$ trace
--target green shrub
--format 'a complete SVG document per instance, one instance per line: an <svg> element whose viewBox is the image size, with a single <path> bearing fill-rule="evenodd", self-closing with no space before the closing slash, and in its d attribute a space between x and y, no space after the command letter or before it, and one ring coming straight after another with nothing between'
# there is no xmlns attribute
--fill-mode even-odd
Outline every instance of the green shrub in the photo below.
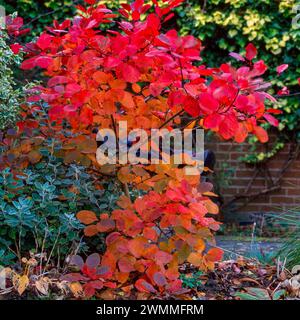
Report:
<svg viewBox="0 0 300 320"><path fill-rule="evenodd" d="M13 69L19 65L21 61L21 55L15 55L11 50L8 44L8 36L4 31L0 29L0 94L0 131L14 124L18 117L20 107L20 103L24 95L24 91L21 87L17 88L16 80Z"/></svg>
<svg viewBox="0 0 300 320"><path fill-rule="evenodd" d="M20 258L30 252L51 254L51 258L64 260L68 253L85 250L87 246L81 240L83 227L74 215L82 209L98 211L111 210L119 195L114 189L114 184L108 182L105 191L95 189L95 178L86 172L86 168L74 164L66 166L61 159L52 155L48 148L41 149L44 157L42 161L25 169L19 175L14 175L9 167L0 173L0 264L7 264L11 259Z"/></svg>

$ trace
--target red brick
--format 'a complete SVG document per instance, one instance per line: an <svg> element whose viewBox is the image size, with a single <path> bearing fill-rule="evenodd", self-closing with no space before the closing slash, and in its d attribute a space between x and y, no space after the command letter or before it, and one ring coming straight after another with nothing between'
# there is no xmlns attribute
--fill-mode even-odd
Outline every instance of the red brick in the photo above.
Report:
<svg viewBox="0 0 300 320"><path fill-rule="evenodd" d="M287 195L292 196L299 196L300 198L300 188L295 189L297 188L293 189L288 189L286 190L287 194Z"/></svg>
<svg viewBox="0 0 300 320"><path fill-rule="evenodd" d="M288 196L271 196L270 199L271 199L271 203L274 203L280 205L285 204L289 204L294 202L294 197Z"/></svg>
<svg viewBox="0 0 300 320"><path fill-rule="evenodd" d="M225 187L221 186L221 194L226 200L231 199L234 195L244 193L255 173L256 169L254 165L249 165L243 162L239 161L239 158L247 154L251 154L250 149L251 146L247 143L239 145L231 142L221 141L215 137L206 143L206 147L214 151L216 155L217 161L215 170L216 176L219 172L223 172L223 164L225 161L234 172L233 178L229 178L231 183L229 187ZM251 212L255 213L262 212L272 212L283 211L296 206L300 204L300 159L297 159L285 173L281 182L281 189L266 195L256 198L246 206L237 211L241 213ZM284 148L272 159L267 163L268 169L274 181L277 178L286 162L292 146L287 143ZM254 182L249 192L256 192L265 188L266 184L264 173L260 172ZM270 144L258 145L256 152L270 150L273 142L277 139L276 135L270 134ZM236 203L237 207L243 204L242 200Z"/></svg>

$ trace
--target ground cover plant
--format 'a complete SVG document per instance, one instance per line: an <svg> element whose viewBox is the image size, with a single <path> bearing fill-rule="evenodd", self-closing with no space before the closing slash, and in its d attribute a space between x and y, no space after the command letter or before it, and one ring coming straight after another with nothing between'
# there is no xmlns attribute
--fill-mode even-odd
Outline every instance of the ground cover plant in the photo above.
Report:
<svg viewBox="0 0 300 320"><path fill-rule="evenodd" d="M141 128L149 133L153 129L203 129L214 133L222 139L242 143L249 136L255 136L262 144L269 140L264 125L279 126L277 115L281 113L276 100L269 92L270 84L265 77L269 67L259 57L259 53L254 44L248 43L241 53L233 52L219 65L207 67L202 60L203 43L192 35L182 36L168 24L174 17L173 10L182 4L183 0L150 1L137 0L131 3L123 3L117 12L94 0L86 0L84 5L76 6L77 14L71 19L56 21L30 42L26 42L22 36L27 31L20 17L12 16L7 19L8 42L13 53L23 58L20 68L25 76L36 76L40 82L26 91L27 97L20 105L17 121L1 134L1 194L4 200L0 204L1 243L0 256L5 258L8 287L3 293L21 295L35 291L39 294L81 298L122 299L170 299L191 297L190 284L185 275L191 267L199 276L216 274L215 268L240 268L234 263L222 265L223 251L215 245L214 234L221 226L217 218L219 210L214 201L213 185L203 180L200 174L189 175L186 170L190 163L179 165L170 156L170 163L152 164L142 157L138 138L130 141L130 147L136 147L137 164L100 164L96 156L97 146L96 137L99 129L111 129L117 134L121 121L127 121L128 130ZM267 299L279 299L289 291L277 292L278 283L273 281L268 284L268 289L246 289L246 293L234 294L231 297L242 298L259 295ZM275 67L277 74L282 74L288 66L284 64ZM254 280L260 287L266 283L263 270L262 281ZM11 261L18 258L18 268L12 268ZM257 269L245 263L243 267ZM253 282L245 279L236 282ZM201 285L196 281L191 282L196 286Z"/></svg>

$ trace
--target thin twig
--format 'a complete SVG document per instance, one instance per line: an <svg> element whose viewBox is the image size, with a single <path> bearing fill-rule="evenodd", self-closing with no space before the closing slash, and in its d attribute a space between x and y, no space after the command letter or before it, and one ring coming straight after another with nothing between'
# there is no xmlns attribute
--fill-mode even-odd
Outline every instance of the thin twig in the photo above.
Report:
<svg viewBox="0 0 300 320"><path fill-rule="evenodd" d="M50 253L46 263L44 267L44 271L42 272L45 272L46 268L48 265L50 261L51 257L53 253L59 238L60 234L60 227L58 233L58 234L56 238Z"/></svg>

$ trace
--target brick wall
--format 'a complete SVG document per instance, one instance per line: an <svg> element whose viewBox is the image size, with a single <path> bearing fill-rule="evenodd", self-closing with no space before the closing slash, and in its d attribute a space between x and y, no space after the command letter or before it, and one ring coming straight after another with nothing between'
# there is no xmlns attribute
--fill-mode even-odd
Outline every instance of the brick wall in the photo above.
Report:
<svg viewBox="0 0 300 320"><path fill-rule="evenodd" d="M213 150L216 154L217 162L215 169L215 174L214 183L217 184L217 190L221 195L226 203L231 200L234 195L244 193L251 180L255 173L255 167L242 162L238 159L247 153L251 153L249 144L245 143L240 145L235 143L223 141L214 138L205 143L205 149ZM282 188L269 194L259 196L251 202L240 208L244 203L244 201L236 201L233 205L228 207L223 212L224 218L230 218L231 214L243 213L254 214L267 213L286 210L300 206L300 159L299 157L285 173L282 182ZM289 151L292 146L288 144L273 158L269 161L268 166L270 174L273 179L279 174L282 167L289 156ZM266 170L262 170L256 178L249 193L257 192L263 190L267 187L265 178ZM271 146L267 144L259 147L262 152ZM224 168L227 163L228 167Z"/></svg>

